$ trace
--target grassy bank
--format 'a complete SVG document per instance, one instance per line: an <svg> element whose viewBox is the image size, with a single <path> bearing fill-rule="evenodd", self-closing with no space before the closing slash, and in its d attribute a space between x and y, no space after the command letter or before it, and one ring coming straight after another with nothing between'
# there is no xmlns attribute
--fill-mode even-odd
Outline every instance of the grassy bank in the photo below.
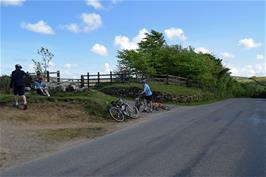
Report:
<svg viewBox="0 0 266 177"><path fill-rule="evenodd" d="M109 117L109 116L106 110L111 101L116 99L115 97L108 95L105 94L96 90L91 89L90 91L79 92L77 93L57 92L52 92L50 97L41 96L37 96L33 93L28 95L28 101L30 104L35 103L57 102L64 102L72 104L72 103L81 104L82 104L88 113L102 118L105 117ZM14 102L13 101L13 95L9 94L0 94L0 104L5 104Z"/></svg>
<svg viewBox="0 0 266 177"><path fill-rule="evenodd" d="M149 84L154 94L154 98L161 97L173 97L173 100L176 98L176 101L163 100L161 100L162 102L173 103L183 102L184 105L189 105L193 103L193 102L197 102L199 104L208 101L212 100L212 101L217 99L211 92L207 91L197 88L186 87L174 85L169 85L158 82L149 82ZM143 85L139 83L114 83L112 84L106 84L101 86L100 90L106 93L118 96L120 96L119 94L124 97L132 98L136 97L137 94L143 90ZM182 101L182 99L186 99L186 97L188 98L193 97L193 98L187 101Z"/></svg>

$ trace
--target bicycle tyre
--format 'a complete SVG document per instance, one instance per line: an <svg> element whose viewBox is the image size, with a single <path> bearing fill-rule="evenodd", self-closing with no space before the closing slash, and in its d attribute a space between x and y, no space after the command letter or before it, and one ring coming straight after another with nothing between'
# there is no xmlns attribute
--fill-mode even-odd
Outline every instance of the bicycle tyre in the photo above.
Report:
<svg viewBox="0 0 266 177"><path fill-rule="evenodd" d="M135 119L139 117L139 111L137 107L135 106L130 107L132 106L126 106L125 111L128 117Z"/></svg>
<svg viewBox="0 0 266 177"><path fill-rule="evenodd" d="M112 118L117 121L120 122L124 121L125 117L124 119L124 115L120 109L120 108L115 107L111 107L109 110L109 112Z"/></svg>
<svg viewBox="0 0 266 177"><path fill-rule="evenodd" d="M163 110L169 111L170 109L170 107L168 106L163 106Z"/></svg>

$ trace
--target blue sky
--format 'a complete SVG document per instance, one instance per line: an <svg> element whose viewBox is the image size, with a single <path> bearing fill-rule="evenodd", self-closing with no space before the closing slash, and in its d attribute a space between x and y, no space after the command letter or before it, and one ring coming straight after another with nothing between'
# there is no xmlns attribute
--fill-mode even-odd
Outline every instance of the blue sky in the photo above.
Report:
<svg viewBox="0 0 266 177"><path fill-rule="evenodd" d="M33 71L32 59L40 59L36 50L46 46L55 55L50 66L51 71L60 70L64 77L79 77L80 74L101 72L106 73L116 69L117 61L117 50L124 49L136 49L138 41L145 37L145 33L153 29L163 33L168 44L180 44L185 47L190 45L195 48L195 52L208 52L223 59L225 65L231 69L232 75L247 76L265 76L265 1L174 1L150 1L107 0L103 1L99 0L53 1L23 0L1 0L1 53L0 74L9 74L17 63L22 64L24 71Z"/></svg>

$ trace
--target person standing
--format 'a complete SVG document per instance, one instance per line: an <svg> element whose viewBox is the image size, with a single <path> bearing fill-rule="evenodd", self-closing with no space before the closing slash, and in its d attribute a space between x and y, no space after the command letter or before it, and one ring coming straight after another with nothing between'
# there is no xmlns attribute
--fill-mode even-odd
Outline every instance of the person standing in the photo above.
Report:
<svg viewBox="0 0 266 177"><path fill-rule="evenodd" d="M140 94L144 94L145 92L145 103L147 106L145 107L145 110L148 105L148 108L149 106L151 113L152 111L152 92L149 85L148 85L146 80L143 80L142 82L144 85L143 84L144 88L144 89L142 93Z"/></svg>
<svg viewBox="0 0 266 177"><path fill-rule="evenodd" d="M13 92L15 97L15 105L18 109L19 107L19 103L18 101L20 95L23 99L23 101L24 105L23 110L26 110L28 108L27 101L25 94L25 79L27 75L22 69L22 66L18 64L15 65L15 70L12 72L11 77L10 88L13 88Z"/></svg>

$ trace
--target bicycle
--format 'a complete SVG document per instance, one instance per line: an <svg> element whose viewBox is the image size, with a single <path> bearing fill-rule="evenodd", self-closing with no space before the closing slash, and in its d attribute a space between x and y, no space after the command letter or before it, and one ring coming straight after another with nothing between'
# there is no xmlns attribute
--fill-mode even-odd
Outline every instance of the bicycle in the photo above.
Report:
<svg viewBox="0 0 266 177"><path fill-rule="evenodd" d="M147 101L144 100L144 102L141 101L141 97L143 97L142 93L141 95L140 93L136 99L135 97L135 101L134 105L138 108L139 112L152 112L152 109L147 105Z"/></svg>
<svg viewBox="0 0 266 177"><path fill-rule="evenodd" d="M142 96L140 95L136 98L135 99L135 103L134 101L135 108L136 106L139 112L143 112L145 110L144 103L143 104L140 97Z"/></svg>
<svg viewBox="0 0 266 177"><path fill-rule="evenodd" d="M120 98L118 100L114 101L111 102L111 105L108 110L112 118L119 122L124 121L125 117L126 116L134 119L139 117L139 111L136 106L132 106L132 107L124 100Z"/></svg>
<svg viewBox="0 0 266 177"><path fill-rule="evenodd" d="M142 103L141 99L141 95L140 95L136 98L135 99L135 106L138 108L139 112L147 112L148 109L146 104ZM157 111L164 110L169 111L170 109L170 107L161 103L157 102L153 102L152 105L152 109Z"/></svg>

